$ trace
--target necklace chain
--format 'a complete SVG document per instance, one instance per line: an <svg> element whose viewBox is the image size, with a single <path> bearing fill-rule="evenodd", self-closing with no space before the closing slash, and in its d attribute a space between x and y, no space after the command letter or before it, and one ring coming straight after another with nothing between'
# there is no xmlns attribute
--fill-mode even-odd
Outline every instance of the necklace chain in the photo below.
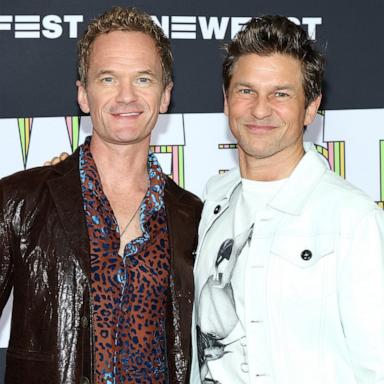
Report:
<svg viewBox="0 0 384 384"><path fill-rule="evenodd" d="M130 219L129 220L120 234L120 238L122 238L125 233L132 222L136 215L139 211L143 200L146 195L147 192L150 186L150 183L148 179L147 182L147 186L146 191L144 194L144 195L143 199L141 199L137 208ZM119 228L120 230L120 225Z"/></svg>
<svg viewBox="0 0 384 384"><path fill-rule="evenodd" d="M127 230L129 226L138 212L141 206L142 201L141 200L137 208L128 222L121 233L120 232L120 237L121 239Z"/></svg>

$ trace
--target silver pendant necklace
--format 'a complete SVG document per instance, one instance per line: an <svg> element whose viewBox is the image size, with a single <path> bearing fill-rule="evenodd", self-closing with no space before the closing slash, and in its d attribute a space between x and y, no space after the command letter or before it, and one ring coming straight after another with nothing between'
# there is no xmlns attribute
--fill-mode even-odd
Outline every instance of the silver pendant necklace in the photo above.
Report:
<svg viewBox="0 0 384 384"><path fill-rule="evenodd" d="M124 234L127 230L129 226L138 212L141 206L142 202L141 200L137 208L132 216L124 228L122 232L120 232L120 238L122 238Z"/></svg>

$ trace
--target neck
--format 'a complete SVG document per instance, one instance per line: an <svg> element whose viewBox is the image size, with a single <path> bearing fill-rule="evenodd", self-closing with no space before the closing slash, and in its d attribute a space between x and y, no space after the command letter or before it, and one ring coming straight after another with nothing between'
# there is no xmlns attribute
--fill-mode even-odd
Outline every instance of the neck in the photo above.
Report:
<svg viewBox="0 0 384 384"><path fill-rule="evenodd" d="M107 143L101 140L97 136L93 136L91 143L90 149L98 170L104 190L131 188L146 189L148 177L147 170L147 161L149 146L149 138L147 143L141 143L129 145L122 145Z"/></svg>
<svg viewBox="0 0 384 384"><path fill-rule="evenodd" d="M288 178L291 174L305 153L303 146L299 146L291 150L284 150L268 157L262 158L258 158L248 155L239 147L239 161L241 176L247 179L259 181L273 181Z"/></svg>

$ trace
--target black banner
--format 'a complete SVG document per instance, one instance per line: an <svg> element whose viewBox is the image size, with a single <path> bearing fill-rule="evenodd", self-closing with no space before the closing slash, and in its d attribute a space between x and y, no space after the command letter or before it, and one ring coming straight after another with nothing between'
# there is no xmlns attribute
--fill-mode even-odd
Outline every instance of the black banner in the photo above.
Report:
<svg viewBox="0 0 384 384"><path fill-rule="evenodd" d="M382 41L382 16L384 12L384 1L353 2L326 0L321 2L304 0L294 2L262 0L255 2L247 0L227 1L153 1L114 1L114 5L133 5L144 9L156 18L171 38L175 60L175 87L171 112L222 112L221 78L222 44L230 39L233 32L237 30L244 18L265 14L282 14L293 18L316 36L319 46L326 53L327 63L325 87L326 95L323 105L324 109L345 109L378 108L384 106L382 91L384 84L383 68L384 58L384 45ZM0 12L0 43L2 50L0 65L1 76L0 85L0 117L47 116L78 115L79 111L76 102L75 82L76 78L76 40L90 19L101 13L113 4L106 1L84 0L48 1L44 0L29 2L25 1L2 0Z"/></svg>

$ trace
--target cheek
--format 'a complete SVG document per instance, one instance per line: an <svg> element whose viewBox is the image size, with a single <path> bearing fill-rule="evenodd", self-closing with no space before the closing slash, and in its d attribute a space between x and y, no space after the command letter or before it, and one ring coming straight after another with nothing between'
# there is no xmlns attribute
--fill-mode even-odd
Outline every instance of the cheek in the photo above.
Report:
<svg viewBox="0 0 384 384"><path fill-rule="evenodd" d="M159 113L162 108L165 104L164 100L162 97L161 93L154 95L152 94L147 96L146 98L146 102L149 107L152 111L154 113Z"/></svg>
<svg viewBox="0 0 384 384"><path fill-rule="evenodd" d="M295 123L303 118L304 118L304 116L302 112L296 105L288 104L283 104L275 106L274 110L277 115L283 120L287 123Z"/></svg>
<svg viewBox="0 0 384 384"><path fill-rule="evenodd" d="M91 91L89 95L89 100L92 101L93 105L104 105L108 102L114 100L114 99L116 95L116 91L113 87L105 88L99 87L95 87L95 90L94 88L92 93Z"/></svg>
<svg viewBox="0 0 384 384"><path fill-rule="evenodd" d="M100 111L96 100L90 98L88 102L91 113L93 115L97 117L100 116Z"/></svg>
<svg viewBox="0 0 384 384"><path fill-rule="evenodd" d="M228 104L228 108L227 109L230 119L241 119L241 118L246 116L251 107L250 108L250 103L245 102L241 100L235 100Z"/></svg>
<svg viewBox="0 0 384 384"><path fill-rule="evenodd" d="M95 112L96 113L100 115L104 112L102 111L108 110L108 106L112 105L111 98L110 98L103 96L103 97L99 95L98 96L91 99L89 101L90 106Z"/></svg>

